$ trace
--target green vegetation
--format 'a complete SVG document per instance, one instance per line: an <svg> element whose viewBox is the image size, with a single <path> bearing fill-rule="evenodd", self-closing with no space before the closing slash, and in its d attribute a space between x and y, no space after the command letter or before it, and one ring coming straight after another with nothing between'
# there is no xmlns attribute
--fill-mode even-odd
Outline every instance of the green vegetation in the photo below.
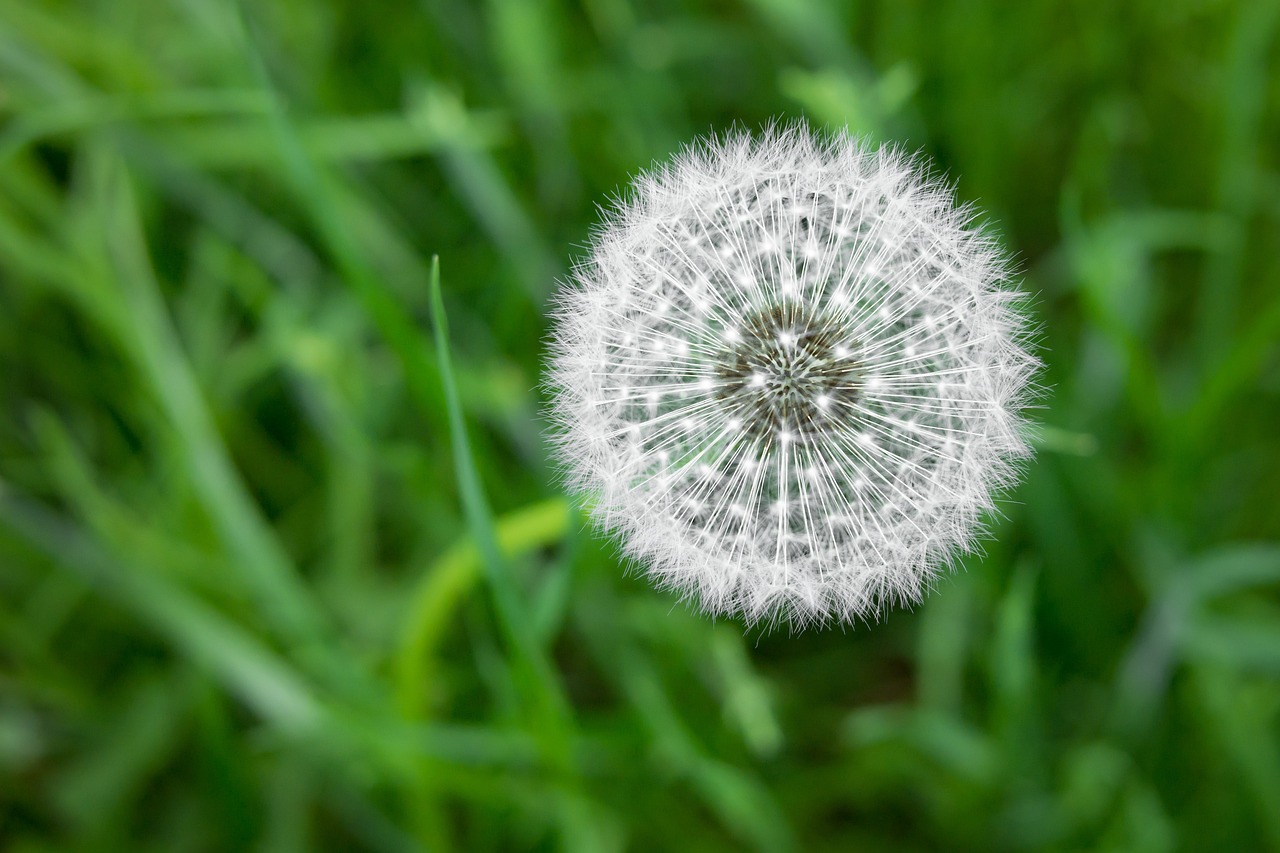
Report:
<svg viewBox="0 0 1280 853"><path fill-rule="evenodd" d="M0 843L5 850L1221 850L1280 850L1280 2L1109 3L879 0L822 5L794 0L632 3L627 0L431 0L402 4L325 0L0 0ZM787 636L705 619L633 576L559 492L542 443L538 391L547 297L586 239L601 203L635 172L700 132L800 116L925 151L982 208L1018 256L1041 323L1046 385L1039 453L985 547L914 612L892 612L881 624Z"/></svg>

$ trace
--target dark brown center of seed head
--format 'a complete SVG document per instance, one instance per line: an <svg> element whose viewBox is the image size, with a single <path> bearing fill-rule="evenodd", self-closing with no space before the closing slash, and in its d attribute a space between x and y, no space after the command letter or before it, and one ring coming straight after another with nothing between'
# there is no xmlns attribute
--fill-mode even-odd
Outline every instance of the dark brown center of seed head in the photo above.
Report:
<svg viewBox="0 0 1280 853"><path fill-rule="evenodd" d="M859 395L861 367L856 359L856 344L839 333L846 324L797 303L783 302L751 315L737 330L718 362L719 396L748 431L798 441L811 439L840 421L848 421Z"/></svg>

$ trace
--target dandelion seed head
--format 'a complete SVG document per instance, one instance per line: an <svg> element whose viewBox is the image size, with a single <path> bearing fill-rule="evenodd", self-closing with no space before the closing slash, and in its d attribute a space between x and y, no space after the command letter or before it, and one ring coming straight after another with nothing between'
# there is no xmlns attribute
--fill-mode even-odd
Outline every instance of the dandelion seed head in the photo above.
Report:
<svg viewBox="0 0 1280 853"><path fill-rule="evenodd" d="M1003 253L945 187L923 176L917 163L893 149L873 149L847 136L818 137L800 125L700 141L636 179L630 195L612 209L558 301L549 378L557 449L572 487L590 495L593 516L658 583L695 599L710 613L797 624L876 618L887 606L916 602L957 555L973 548L996 493L1013 481L1019 461L1029 456L1022 416L1036 366Z"/></svg>

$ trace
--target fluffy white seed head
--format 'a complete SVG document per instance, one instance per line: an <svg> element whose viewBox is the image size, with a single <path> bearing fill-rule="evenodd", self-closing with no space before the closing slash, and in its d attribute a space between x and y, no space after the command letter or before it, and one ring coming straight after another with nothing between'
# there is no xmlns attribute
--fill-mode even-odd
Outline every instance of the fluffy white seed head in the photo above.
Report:
<svg viewBox="0 0 1280 853"><path fill-rule="evenodd" d="M795 624L874 618L888 605L918 601L940 568L974 545L994 490L1009 483L1027 451L1020 414L1036 364L1026 350L1027 321L1017 310L1004 255L945 188L924 177L915 163L894 149L872 150L848 136L815 137L803 125L701 141L636 180L631 194L612 209L557 303L550 378L557 445L572 487L590 495L593 515L660 584L697 599L707 611Z"/></svg>

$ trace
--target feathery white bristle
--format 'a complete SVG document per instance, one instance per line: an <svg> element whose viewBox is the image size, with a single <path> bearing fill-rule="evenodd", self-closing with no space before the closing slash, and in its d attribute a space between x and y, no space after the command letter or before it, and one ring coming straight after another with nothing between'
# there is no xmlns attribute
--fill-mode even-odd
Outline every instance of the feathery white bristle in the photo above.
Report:
<svg viewBox="0 0 1280 853"><path fill-rule="evenodd" d="M557 447L572 486L592 496L594 516L660 584L697 598L706 611L795 624L876 617L886 605L918 601L940 568L974 544L994 491L1012 482L1017 462L1029 454L1021 413L1037 363L1026 350L1027 322L1014 306L1004 255L946 188L923 177L917 164L894 149L872 150L848 136L816 137L803 125L701 141L635 181L632 194L612 210L558 301L550 375Z"/></svg>

